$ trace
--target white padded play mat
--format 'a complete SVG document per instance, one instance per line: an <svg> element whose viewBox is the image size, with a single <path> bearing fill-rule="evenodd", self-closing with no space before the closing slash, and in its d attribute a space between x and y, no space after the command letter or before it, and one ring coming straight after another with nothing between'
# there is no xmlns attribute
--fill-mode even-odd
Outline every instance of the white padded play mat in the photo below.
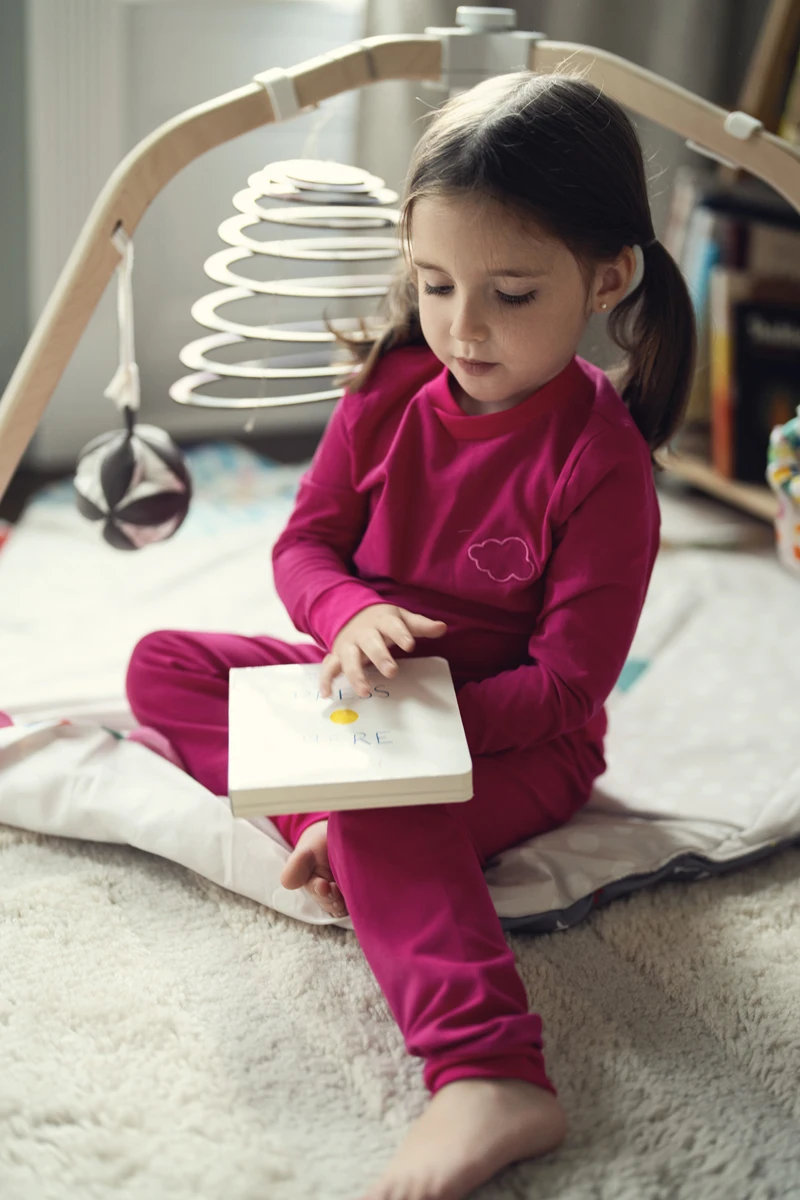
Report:
<svg viewBox="0 0 800 1200"><path fill-rule="evenodd" d="M304 890L288 892L278 882L289 849L270 821L233 819L228 804L155 755L116 736L134 723L123 696L124 671L137 638L155 628L223 629L300 640L273 589L270 548L288 517L303 466L281 466L227 442L188 453L196 494L187 521L173 540L132 555L112 550L76 512L69 482L52 487L33 500L0 553L0 709L11 714L15 726L0 731L0 823L53 835L130 845L181 864L233 891L307 923L353 925L327 917ZM800 583L779 568L771 548L756 550L662 549L631 655L609 705L608 768L589 803L568 825L513 848L486 866L487 882L504 927L541 932L570 927L595 907L667 877L694 880L742 866L800 838L800 659L795 649Z"/></svg>

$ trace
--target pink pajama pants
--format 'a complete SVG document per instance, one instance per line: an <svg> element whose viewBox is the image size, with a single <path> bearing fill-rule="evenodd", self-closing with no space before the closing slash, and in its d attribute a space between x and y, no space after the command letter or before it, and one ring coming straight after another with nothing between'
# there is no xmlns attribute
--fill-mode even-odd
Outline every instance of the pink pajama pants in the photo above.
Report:
<svg viewBox="0 0 800 1200"><path fill-rule="evenodd" d="M357 938L402 1033L409 1053L424 1059L423 1078L431 1094L453 1080L477 1076L517 1078L557 1092L545 1073L541 1017L528 1011L527 996L482 873L485 863L504 849L564 823L586 800L603 763L597 751L564 737L529 750L473 758L474 799L465 803L280 816L272 819L293 847L305 826L327 818L330 869L345 898ZM233 667L321 661L324 653L314 645L287 643L267 637L163 631L143 637L133 652L127 676L128 701L137 720L167 736L192 776L216 794L227 795L228 671Z"/></svg>

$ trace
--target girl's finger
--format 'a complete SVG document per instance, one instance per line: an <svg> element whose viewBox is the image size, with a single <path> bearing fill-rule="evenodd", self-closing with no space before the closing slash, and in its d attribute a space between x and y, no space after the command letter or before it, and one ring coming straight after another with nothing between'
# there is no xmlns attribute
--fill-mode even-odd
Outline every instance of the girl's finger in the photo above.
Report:
<svg viewBox="0 0 800 1200"><path fill-rule="evenodd" d="M366 656L378 669L385 676L393 675L397 669L397 664L390 652L384 639L385 637L380 630L376 629L365 633L361 638L359 645Z"/></svg>
<svg viewBox="0 0 800 1200"><path fill-rule="evenodd" d="M333 681L342 671L342 665L338 655L328 654L322 661L319 679L319 690L322 698L329 698L331 693L331 686Z"/></svg>
<svg viewBox="0 0 800 1200"><path fill-rule="evenodd" d="M381 632L386 636L390 637L396 646L405 651L410 651L414 649L415 644L415 640L404 621L399 617L388 617L381 626Z"/></svg>
<svg viewBox="0 0 800 1200"><path fill-rule="evenodd" d="M411 633L416 636L435 638L443 636L447 631L447 626L445 622L428 618L420 614L413 613L400 608L401 616Z"/></svg>
<svg viewBox="0 0 800 1200"><path fill-rule="evenodd" d="M358 695L364 698L370 695L371 690L363 670L364 662L364 654L358 645L352 643L341 649L342 669L346 677Z"/></svg>

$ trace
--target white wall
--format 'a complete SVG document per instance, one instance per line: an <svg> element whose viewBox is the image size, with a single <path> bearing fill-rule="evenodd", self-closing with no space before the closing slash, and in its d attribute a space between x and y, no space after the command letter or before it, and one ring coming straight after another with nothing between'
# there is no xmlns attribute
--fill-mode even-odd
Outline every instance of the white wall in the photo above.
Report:
<svg viewBox="0 0 800 1200"><path fill-rule="evenodd" d="M30 189L30 320L37 318L93 202L112 169L128 150L163 122L191 106L241 86L269 66L289 66L362 37L364 0L27 0L27 31ZM134 237L136 349L142 380L142 419L164 426L178 436L225 435L241 429L250 414L222 414L175 405L167 395L169 385L186 372L177 358L180 347L206 332L190 318L191 303L217 286L203 274L203 260L224 245L216 234L219 223L236 212L230 199L253 171L276 159L309 155L354 162L357 95L353 93L328 101L312 114L247 134L197 159L164 188L142 219ZM44 467L67 465L90 437L119 423L116 409L102 395L117 365L116 280L112 280L47 410L30 449L28 464ZM326 405L282 409L257 417L257 433L321 425L331 407Z"/></svg>
<svg viewBox="0 0 800 1200"><path fill-rule="evenodd" d="M2 394L23 350L28 334L27 209L25 129L24 18L24 0L3 0L0 4L0 215L0 262L4 266L0 275L0 394Z"/></svg>

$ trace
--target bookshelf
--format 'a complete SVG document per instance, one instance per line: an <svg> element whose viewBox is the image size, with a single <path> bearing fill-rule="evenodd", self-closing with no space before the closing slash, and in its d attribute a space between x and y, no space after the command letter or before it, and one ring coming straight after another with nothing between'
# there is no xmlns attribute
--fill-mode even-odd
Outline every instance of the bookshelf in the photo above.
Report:
<svg viewBox="0 0 800 1200"><path fill-rule="evenodd" d="M726 311L724 322L709 300L715 274L733 272L732 291L746 291L742 279L747 272L787 286L785 277L791 276L796 290L800 285L800 215L757 180L725 166L718 168L710 187L685 182L676 184L670 223L664 242L680 264L695 302L698 319L698 368L685 426L675 445L658 458L663 468L685 483L770 523L778 511L778 499L765 482L750 482L757 473L752 460L764 436L763 427L758 440L748 440L741 431L724 432L761 404L761 384L753 392L752 369L744 370L740 356L723 343L734 343L733 306ZM781 135L800 148L800 0L771 0L738 97L738 109L760 119L767 131ZM749 470L736 470L731 452L719 447L741 437L740 447L752 449ZM720 423L719 394L728 390L728 415ZM748 228L755 228L759 243L750 259L751 239ZM739 393L746 393L750 407L742 408ZM785 232L796 234L795 244L786 241ZM712 244L722 239L716 255ZM706 229L698 231L705 219Z"/></svg>

